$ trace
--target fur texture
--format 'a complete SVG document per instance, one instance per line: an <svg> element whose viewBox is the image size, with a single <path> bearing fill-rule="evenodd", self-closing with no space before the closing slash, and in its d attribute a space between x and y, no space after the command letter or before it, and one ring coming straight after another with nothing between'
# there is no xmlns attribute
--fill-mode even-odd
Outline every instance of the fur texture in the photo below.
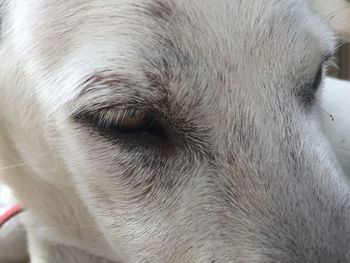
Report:
<svg viewBox="0 0 350 263"><path fill-rule="evenodd" d="M0 120L2 165L10 168L1 175L29 210L24 221L27 228L32 263L85 262L159 263L168 262L218 263L223 262L350 262L350 197L345 178L321 129L316 90L321 65L327 61L335 46L334 36L327 24L311 10L308 3L302 0L163 0L103 0L99 1L83 0L13 0L4 2L0 61ZM152 113L163 131L162 135L147 132L130 134L116 131L113 125L119 112L127 109ZM100 122L113 124L101 128Z"/></svg>

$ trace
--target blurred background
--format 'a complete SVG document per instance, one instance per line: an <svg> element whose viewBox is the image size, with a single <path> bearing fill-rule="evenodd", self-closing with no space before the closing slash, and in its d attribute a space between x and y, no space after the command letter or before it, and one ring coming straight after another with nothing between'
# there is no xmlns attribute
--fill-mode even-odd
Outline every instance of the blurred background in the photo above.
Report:
<svg viewBox="0 0 350 263"><path fill-rule="evenodd" d="M330 71L330 75L342 79L350 80L350 44L345 44L347 45L343 45L338 51L336 58L336 62L339 68L332 68Z"/></svg>

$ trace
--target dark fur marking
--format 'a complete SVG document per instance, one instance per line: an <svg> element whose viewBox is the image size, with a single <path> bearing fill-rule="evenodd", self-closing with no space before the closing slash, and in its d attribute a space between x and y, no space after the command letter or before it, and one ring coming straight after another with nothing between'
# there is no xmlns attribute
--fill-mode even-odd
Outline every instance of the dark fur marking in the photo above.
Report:
<svg viewBox="0 0 350 263"><path fill-rule="evenodd" d="M152 2L145 7L145 11L147 15L148 15L154 19L156 19L165 21L169 21L172 16L173 16L175 11L175 7L169 3L167 3L163 0L164 1L158 0L153 0Z"/></svg>

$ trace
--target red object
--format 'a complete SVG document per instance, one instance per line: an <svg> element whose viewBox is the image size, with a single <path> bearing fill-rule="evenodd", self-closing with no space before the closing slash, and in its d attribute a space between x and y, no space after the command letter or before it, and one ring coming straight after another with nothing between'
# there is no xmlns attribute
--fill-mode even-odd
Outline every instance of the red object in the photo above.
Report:
<svg viewBox="0 0 350 263"><path fill-rule="evenodd" d="M16 204L5 212L4 214L0 215L0 228L8 221L20 213L24 211L24 209L20 204Z"/></svg>

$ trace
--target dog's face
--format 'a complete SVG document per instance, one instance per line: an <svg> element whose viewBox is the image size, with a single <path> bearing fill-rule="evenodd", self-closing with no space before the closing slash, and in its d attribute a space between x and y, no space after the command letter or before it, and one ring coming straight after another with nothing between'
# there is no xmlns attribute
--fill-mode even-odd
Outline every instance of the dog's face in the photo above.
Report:
<svg viewBox="0 0 350 263"><path fill-rule="evenodd" d="M42 171L39 177L60 186L63 180L72 180L83 203L88 209L111 246L127 262L346 262L350 256L349 196L340 171L319 128L317 117L317 94L321 81L323 69L333 51L333 35L323 21L310 11L307 3L297 0L267 1L246 0L162 1L156 0L46 1L14 1L8 4L8 14L21 14L7 19L9 48L15 53L21 68L16 77L29 78L32 85L21 89L21 96L31 95L36 108L33 118L38 125L23 124L31 136L42 133L49 161L35 164L34 171ZM41 145L22 139L21 156L34 156ZM52 167L60 161L61 177L52 178L44 172ZM7 102L14 93L7 91Z"/></svg>

